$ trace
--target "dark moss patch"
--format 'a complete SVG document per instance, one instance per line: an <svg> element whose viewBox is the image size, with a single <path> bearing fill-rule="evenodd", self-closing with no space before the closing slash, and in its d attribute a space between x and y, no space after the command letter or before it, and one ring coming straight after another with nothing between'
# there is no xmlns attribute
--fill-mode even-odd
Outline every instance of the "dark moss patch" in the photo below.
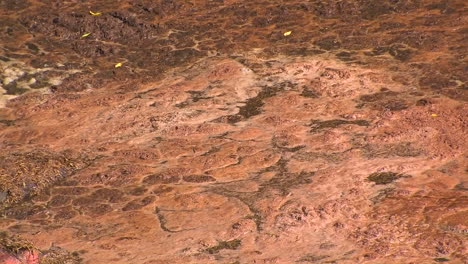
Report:
<svg viewBox="0 0 468 264"><path fill-rule="evenodd" d="M365 102L375 102L387 99L390 97L394 97L398 95L399 93L392 91L382 91L384 92L380 92L372 94L368 94L361 96L359 100Z"/></svg>
<svg viewBox="0 0 468 264"><path fill-rule="evenodd" d="M217 180L213 177L208 175L191 175L189 176L184 176L183 179L186 182L197 183L199 183L212 182Z"/></svg>
<svg viewBox="0 0 468 264"><path fill-rule="evenodd" d="M158 195L166 193L168 193L174 190L174 188L172 187L161 185L163 186L159 186L154 189L153 189L151 193L154 194Z"/></svg>
<svg viewBox="0 0 468 264"><path fill-rule="evenodd" d="M97 190L90 195L90 198L96 201L106 201L111 203L115 203L121 201L124 195L123 192L117 189L113 189L103 188Z"/></svg>
<svg viewBox="0 0 468 264"><path fill-rule="evenodd" d="M0 124L3 124L7 126L11 126L15 124L15 120L0 120Z"/></svg>
<svg viewBox="0 0 468 264"><path fill-rule="evenodd" d="M306 88L305 87L300 95L304 97L311 98L319 98L320 96L320 94L313 90Z"/></svg>
<svg viewBox="0 0 468 264"><path fill-rule="evenodd" d="M306 162L310 162L319 159L323 159L331 163L339 163L345 160L346 159L345 155L342 154L344 153L336 152L327 153L325 152L302 152L295 154L292 158L299 161Z"/></svg>
<svg viewBox="0 0 468 264"><path fill-rule="evenodd" d="M23 153L5 153L5 155L0 155L0 192L7 192L6 200L0 205L3 206L16 203L24 199L27 199L39 194L53 183L63 179L73 173L76 169L83 168L86 164L84 159L72 157L69 153L58 154L42 150L35 150L35 151ZM13 182L11 179L15 179Z"/></svg>
<svg viewBox="0 0 468 264"><path fill-rule="evenodd" d="M406 61L410 59L413 56L414 52L403 45L399 44L394 44L396 45L392 45L389 50L389 54L395 58L401 61Z"/></svg>
<svg viewBox="0 0 468 264"><path fill-rule="evenodd" d="M214 254L219 253L220 250L226 249L230 250L234 250L238 249L241 245L241 240L237 239L233 239L235 240L226 241L222 241L218 242L218 245L208 248L205 251L210 254Z"/></svg>
<svg viewBox="0 0 468 264"><path fill-rule="evenodd" d="M70 208L63 208L63 209L59 211L55 214L54 219L59 221L62 220L68 220L73 218L79 214L77 212Z"/></svg>
<svg viewBox="0 0 468 264"><path fill-rule="evenodd" d="M280 159L275 165L265 169L264 171L276 171L276 175L272 178L266 182L262 183L259 192L264 193L270 190L275 190L280 191L282 195L286 195L291 191L289 190L299 185L310 184L312 181L312 176L316 173L312 172L308 172L292 173L288 172L286 166L289 160Z"/></svg>
<svg viewBox="0 0 468 264"><path fill-rule="evenodd" d="M397 22L391 21L389 22L382 22L377 30L378 31L383 31L395 29L402 28L406 26L404 23Z"/></svg>
<svg viewBox="0 0 468 264"><path fill-rule="evenodd" d="M11 11L18 11L27 8L30 4L30 2L25 0L3 0L1 1L0 2L0 8Z"/></svg>
<svg viewBox="0 0 468 264"><path fill-rule="evenodd" d="M243 117L241 115L235 114L237 115L231 115L223 116L214 120L213 121L213 122L220 123L225 123L234 124L239 122L243 120Z"/></svg>
<svg viewBox="0 0 468 264"><path fill-rule="evenodd" d="M34 54L37 54L40 50L38 46L30 42L27 42L26 45L27 48L31 50Z"/></svg>
<svg viewBox="0 0 468 264"><path fill-rule="evenodd" d="M264 104L263 100L267 98L275 96L280 89L280 88L275 86L273 87L267 87L265 88L259 93L254 97L247 100L244 106L240 107L239 112L238 114L241 116L245 119L252 117L261 113L261 108Z"/></svg>
<svg viewBox="0 0 468 264"><path fill-rule="evenodd" d="M317 120L313 120L311 126L312 129L311 132L315 132L321 130L329 128L335 128L342 125L349 125L368 126L370 125L369 121L363 120L352 120L354 121L346 120L341 120L338 119L334 120L329 120L323 121Z"/></svg>
<svg viewBox="0 0 468 264"><path fill-rule="evenodd" d="M464 182L457 184L454 188L455 190L468 191L468 182Z"/></svg>
<svg viewBox="0 0 468 264"><path fill-rule="evenodd" d="M407 101L399 97L400 93L399 93L386 89L376 93L363 95L358 99L363 103L361 103L355 107L361 108L366 106L372 109L379 110L384 110L399 111L409 108Z"/></svg>
<svg viewBox="0 0 468 264"><path fill-rule="evenodd" d="M142 186L138 187L136 187L129 190L128 193L129 194L133 196L139 196L145 194L148 189Z"/></svg>
<svg viewBox="0 0 468 264"><path fill-rule="evenodd" d="M0 234L0 249L1 249L11 254L17 254L23 251L28 251L34 249L34 246L28 241L20 238L16 236L10 236L7 232L1 231Z"/></svg>
<svg viewBox="0 0 468 264"><path fill-rule="evenodd" d="M89 206L81 207L80 210L85 213L92 216L98 216L103 215L112 211L112 207L110 205L106 204L97 204L93 203L93 204Z"/></svg>
<svg viewBox="0 0 468 264"><path fill-rule="evenodd" d="M312 183L312 176L316 173L312 172L302 172L300 173L280 173L276 175L266 183L262 184L262 188L271 188L279 190L283 194L287 194L291 188L299 185L308 184Z"/></svg>
<svg viewBox="0 0 468 264"><path fill-rule="evenodd" d="M179 176L168 176L160 174L152 174L154 175L149 175L144 178L143 181L144 184L152 184L150 185L157 184L164 184L175 183L179 182L180 178Z"/></svg>
<svg viewBox="0 0 468 264"><path fill-rule="evenodd" d="M180 232L185 230L176 231L170 229L166 227L167 221L163 214L163 210L158 207L155 208L155 213L157 216L159 221L160 227L163 231L171 233L175 233Z"/></svg>
<svg viewBox="0 0 468 264"><path fill-rule="evenodd" d="M393 111L400 111L408 108L408 107L407 103L403 100L389 100L385 102L382 105L383 108Z"/></svg>
<svg viewBox="0 0 468 264"><path fill-rule="evenodd" d="M155 201L155 197L153 196L147 196L146 198L134 200L126 204L122 209L122 211L126 211L137 210L146 206L150 204Z"/></svg>
<svg viewBox="0 0 468 264"><path fill-rule="evenodd" d="M213 147L209 150L201 155L202 156L208 156L221 150L222 149L218 146L215 146Z"/></svg>
<svg viewBox="0 0 468 264"><path fill-rule="evenodd" d="M299 47L287 47L289 48L282 49L282 53L287 55L294 56L304 56L302 57L316 55L325 53L325 51L318 49L314 49L303 47L297 48Z"/></svg>
<svg viewBox="0 0 468 264"><path fill-rule="evenodd" d="M86 206L91 205L95 203L95 200L89 197L79 197L74 200L73 200L72 204L75 206Z"/></svg>
<svg viewBox="0 0 468 264"><path fill-rule="evenodd" d="M3 86L5 87L2 87L6 90L6 94L11 95L20 95L28 91L28 89L19 87L18 86L17 82L13 81Z"/></svg>
<svg viewBox="0 0 468 264"><path fill-rule="evenodd" d="M369 199L375 204L378 203L382 201L386 198L394 193L395 189L396 188L386 188L384 189L379 191L377 195Z"/></svg>
<svg viewBox="0 0 468 264"><path fill-rule="evenodd" d="M371 181L378 185L384 185L389 184L400 178L404 177L408 177L406 175L398 173L392 172L377 172L369 175L367 179L370 181Z"/></svg>
<svg viewBox="0 0 468 264"><path fill-rule="evenodd" d="M9 58L4 56L0 56L0 60L6 62L10 61L10 59Z"/></svg>
<svg viewBox="0 0 468 264"><path fill-rule="evenodd" d="M419 80L419 84L422 89L427 88L435 90L441 90L444 88L454 87L457 85L456 82L452 81L448 76L440 74L441 73L428 73Z"/></svg>
<svg viewBox="0 0 468 264"><path fill-rule="evenodd" d="M81 251L79 252L73 251L75 252L70 252L66 250L56 246L52 246L47 250L43 250L42 252L43 256L40 263L43 264L80 264L84 261L83 260L80 256L80 252L85 253Z"/></svg>
<svg viewBox="0 0 468 264"><path fill-rule="evenodd" d="M71 196L77 195L81 195L86 193L89 192L89 189L85 187L81 187L75 186L77 187L58 187L51 189L52 194L69 195L73 195Z"/></svg>
<svg viewBox="0 0 468 264"><path fill-rule="evenodd" d="M343 51L338 53L337 52L336 57L339 59L346 62L346 61L350 61L357 60L351 56L354 54L354 53L346 51Z"/></svg>
<svg viewBox="0 0 468 264"><path fill-rule="evenodd" d="M61 207L66 205L70 203L72 199L68 196L59 195L55 196L49 201L47 205L50 207Z"/></svg>
<svg viewBox="0 0 468 264"><path fill-rule="evenodd" d="M316 263L316 262L330 257L331 256L325 255L314 255L310 254L303 257L296 261L297 262L303 262Z"/></svg>
<svg viewBox="0 0 468 264"><path fill-rule="evenodd" d="M294 87L294 84L290 82L284 82L271 86L265 86L255 97L251 98L246 101L244 106L240 107L238 114L235 115L225 116L213 121L217 122L221 122L236 123L238 122L260 114L262 110L261 109L264 104L263 100L274 96L281 91L285 90L286 88L290 88Z"/></svg>
<svg viewBox="0 0 468 264"><path fill-rule="evenodd" d="M431 104L431 101L428 99L421 99L417 101L415 105L418 106L425 106Z"/></svg>
<svg viewBox="0 0 468 264"><path fill-rule="evenodd" d="M194 59L202 57L204 55L203 53L199 51L194 49L188 48L189 49L184 49L172 51L168 54L165 56L161 56L161 61L163 64L171 67L176 66L181 66L185 64L186 63L193 61Z"/></svg>
<svg viewBox="0 0 468 264"><path fill-rule="evenodd" d="M341 42L339 42L335 36L329 36L315 41L314 44L318 46L322 49L327 50L332 50L339 49L341 46Z"/></svg>
<svg viewBox="0 0 468 264"><path fill-rule="evenodd" d="M375 47L372 51L368 52L364 52L365 55L370 56L376 56L384 54L387 52L388 52L389 48L384 46L377 46L379 47Z"/></svg>
<svg viewBox="0 0 468 264"><path fill-rule="evenodd" d="M189 94L191 94L191 98L181 103L174 105L179 108L183 108L186 107L192 103L199 102L197 101L209 99L214 98L212 97L205 96L203 91L188 91Z"/></svg>
<svg viewBox="0 0 468 264"><path fill-rule="evenodd" d="M363 5L361 9L361 13L363 18L368 19L374 19L379 16L385 14L387 14L393 11L393 7L384 1L363 1Z"/></svg>

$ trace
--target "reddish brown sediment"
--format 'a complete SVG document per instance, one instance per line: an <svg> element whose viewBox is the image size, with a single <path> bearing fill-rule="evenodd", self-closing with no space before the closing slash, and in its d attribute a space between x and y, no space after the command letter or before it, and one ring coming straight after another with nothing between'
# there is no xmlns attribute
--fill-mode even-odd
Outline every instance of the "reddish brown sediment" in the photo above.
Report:
<svg viewBox="0 0 468 264"><path fill-rule="evenodd" d="M9 0L0 3L0 13L5 30L0 32L0 60L4 107L0 108L0 175L1 229L32 242L44 263L58 260L67 263L467 263L468 163L466 41L467 7L465 1L274 1L254 2L232 1L91 1L87 3L34 0L25 5ZM8 256L20 258L25 248L15 252L0 244ZM91 16L89 10L103 14Z"/></svg>

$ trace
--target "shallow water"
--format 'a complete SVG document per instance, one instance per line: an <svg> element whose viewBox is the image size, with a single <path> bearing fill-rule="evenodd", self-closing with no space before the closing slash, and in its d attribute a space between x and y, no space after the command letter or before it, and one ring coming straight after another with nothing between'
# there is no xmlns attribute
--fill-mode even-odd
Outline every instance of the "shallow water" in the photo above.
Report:
<svg viewBox="0 0 468 264"><path fill-rule="evenodd" d="M1 1L0 62L0 189L2 197L0 228L33 242L41 251L42 260L62 258L72 263L344 263L430 263L435 262L466 263L467 138L466 39L467 9L465 1L265 1L261 2L225 1L56 1Z"/></svg>

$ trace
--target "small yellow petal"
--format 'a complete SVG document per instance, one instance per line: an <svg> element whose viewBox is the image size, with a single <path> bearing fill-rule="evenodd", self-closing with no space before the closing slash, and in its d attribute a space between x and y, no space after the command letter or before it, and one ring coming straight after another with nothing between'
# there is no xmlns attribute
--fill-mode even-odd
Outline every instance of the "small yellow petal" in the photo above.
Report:
<svg viewBox="0 0 468 264"><path fill-rule="evenodd" d="M288 31L286 32L282 35L287 36L291 35L292 31Z"/></svg>
<svg viewBox="0 0 468 264"><path fill-rule="evenodd" d="M101 12L97 12L89 11L90 14L94 16L99 15L103 14Z"/></svg>
<svg viewBox="0 0 468 264"><path fill-rule="evenodd" d="M434 113L430 115L433 117L437 117L438 115Z"/></svg>
<svg viewBox="0 0 468 264"><path fill-rule="evenodd" d="M116 68L120 67L124 64L120 62L115 64L115 68Z"/></svg>
<svg viewBox="0 0 468 264"><path fill-rule="evenodd" d="M83 38L89 36L91 33L85 33L80 37Z"/></svg>

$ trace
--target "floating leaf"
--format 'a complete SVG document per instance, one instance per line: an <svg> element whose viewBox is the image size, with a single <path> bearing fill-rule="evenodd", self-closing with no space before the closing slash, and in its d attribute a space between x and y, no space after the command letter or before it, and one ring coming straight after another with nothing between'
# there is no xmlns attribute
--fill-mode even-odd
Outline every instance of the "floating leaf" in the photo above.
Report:
<svg viewBox="0 0 468 264"><path fill-rule="evenodd" d="M83 38L89 36L91 33L87 32L89 33L85 33L80 37Z"/></svg>
<svg viewBox="0 0 468 264"><path fill-rule="evenodd" d="M292 31L288 31L286 32L282 35L287 36L291 35Z"/></svg>
<svg viewBox="0 0 468 264"><path fill-rule="evenodd" d="M117 68L122 66L124 64L121 62L117 63L116 63L114 67Z"/></svg>
<svg viewBox="0 0 468 264"><path fill-rule="evenodd" d="M433 117L437 117L438 115L434 113L430 115Z"/></svg>
<svg viewBox="0 0 468 264"><path fill-rule="evenodd" d="M101 12L97 12L89 11L90 14L94 16L101 15L102 13Z"/></svg>

